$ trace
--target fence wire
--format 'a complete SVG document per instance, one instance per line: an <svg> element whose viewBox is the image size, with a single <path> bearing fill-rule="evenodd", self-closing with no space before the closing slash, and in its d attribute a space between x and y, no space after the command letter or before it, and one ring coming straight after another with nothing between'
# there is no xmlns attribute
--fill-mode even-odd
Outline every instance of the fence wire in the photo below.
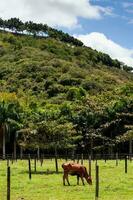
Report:
<svg viewBox="0 0 133 200"><path fill-rule="evenodd" d="M52 179L56 173L58 188L62 185L62 174L63 170L61 166L63 162L73 162L82 164L86 166L87 170L89 170L89 164L88 155L82 154L77 154L72 157L71 155L64 156L64 155L57 155L58 172L56 168L55 155L41 155L39 159L34 155L25 154L21 160L18 155L15 160L11 155L6 155L6 160L3 160L1 155L0 158L0 200L7 200L7 166L10 166L11 172L11 200L40 200L38 199L45 200L59 200L51 194L46 194L46 189L50 187L54 190ZM102 158L98 155L93 156L91 162L92 175L94 186L95 184L95 170L96 164L99 165L100 189L99 193L102 200L102 195L106 196L108 197L112 191L116 192L123 189L122 195L126 197L127 193L132 193L133 177L133 164L132 159L133 155L126 156L128 159L128 163L127 172L129 180L132 182L128 188L120 188L124 185L123 181L127 181L123 178L125 175L125 154L115 156L111 155L106 155ZM31 181L29 178L29 158L31 163ZM71 182L72 180L72 185L76 184L76 177L70 177ZM95 186L92 187L93 197L95 194ZM90 200L94 200L94 198L89 198ZM56 185L56 181L54 184Z"/></svg>

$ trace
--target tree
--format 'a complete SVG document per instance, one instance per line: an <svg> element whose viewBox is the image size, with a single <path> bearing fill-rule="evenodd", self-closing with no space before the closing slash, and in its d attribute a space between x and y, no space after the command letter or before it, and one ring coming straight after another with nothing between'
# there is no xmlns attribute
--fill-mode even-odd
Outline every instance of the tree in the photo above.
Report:
<svg viewBox="0 0 133 200"><path fill-rule="evenodd" d="M9 137L10 129L11 125L15 122L18 122L20 118L19 115L19 106L18 102L13 103L12 101L7 102L3 100L4 101L0 101L0 126L2 131L3 141L3 159L5 159L6 151L5 147L6 143L6 137Z"/></svg>
<svg viewBox="0 0 133 200"><path fill-rule="evenodd" d="M73 148L74 146L73 138L74 139L76 132L74 128L72 123L68 122L61 123L55 120L53 120L47 119L47 120L40 122L39 121L36 125L36 129L35 130L35 126L31 128L23 129L17 132L21 133L20 132L22 133L20 140L19 138L19 143L23 146L33 149L37 149L38 147L42 149L47 149L51 151L54 151L56 155L57 154L57 150L60 149L65 150L63 149Z"/></svg>
<svg viewBox="0 0 133 200"><path fill-rule="evenodd" d="M12 18L8 20L7 20L6 24L7 28L11 29L11 30L16 32L17 33L19 31L23 31L24 25L22 21L21 22L19 18Z"/></svg>
<svg viewBox="0 0 133 200"><path fill-rule="evenodd" d="M0 17L0 27L3 28L4 22Z"/></svg>

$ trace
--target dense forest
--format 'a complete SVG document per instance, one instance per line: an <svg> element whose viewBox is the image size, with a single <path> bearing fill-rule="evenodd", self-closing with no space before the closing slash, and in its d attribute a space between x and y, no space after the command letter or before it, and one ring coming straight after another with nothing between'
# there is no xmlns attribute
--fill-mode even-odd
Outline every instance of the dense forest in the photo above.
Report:
<svg viewBox="0 0 133 200"><path fill-rule="evenodd" d="M109 55L105 54L84 46L82 42L67 34L42 24L36 24L32 22L21 22L19 19L14 18L7 20L0 19L0 25L1 29L0 34L0 130L1 152L3 143L3 154L11 152L17 142L17 148L28 149L34 151L39 148L45 152L52 152L57 151L63 153L66 151L73 152L103 153L113 153L117 152L122 153L132 152L133 126L133 75L131 72L132 68L116 60L111 59ZM7 147L5 150L4 143Z"/></svg>

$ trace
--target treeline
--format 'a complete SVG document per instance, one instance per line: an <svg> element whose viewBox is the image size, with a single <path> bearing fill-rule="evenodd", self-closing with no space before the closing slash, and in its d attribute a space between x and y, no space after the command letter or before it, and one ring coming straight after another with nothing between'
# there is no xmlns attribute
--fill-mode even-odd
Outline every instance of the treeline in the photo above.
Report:
<svg viewBox="0 0 133 200"><path fill-rule="evenodd" d="M31 21L23 22L18 18L13 18L6 20L2 20L4 19L0 18L0 27L2 30L6 30L7 29L14 33L19 34L25 34L32 35L35 37L46 37L53 38L60 41L67 43L69 43L75 46L82 47L83 45L83 43L79 40L71 36L67 33L64 33L63 31L55 29L50 27L46 24L38 23L38 24ZM96 63L102 62L104 65L111 66L115 67L120 69L121 68L126 71L132 71L132 67L128 66L121 62L116 59L114 60L107 54L100 52L98 52L96 51L97 56L95 58L95 52L90 59L91 59ZM77 57L79 55L80 55L82 50L80 48L80 50L76 52Z"/></svg>
<svg viewBox="0 0 133 200"><path fill-rule="evenodd" d="M24 23L18 18L13 18L6 20L4 20L0 18L0 26L3 30L8 29L12 31L12 32L24 34L31 34L35 36L49 37L57 39L64 42L70 43L76 46L83 46L83 43L79 40L73 37L68 34L61 31L62 30L57 30L48 26L48 25L40 23L38 24L31 21L28 21Z"/></svg>
<svg viewBox="0 0 133 200"><path fill-rule="evenodd" d="M87 152L91 154L96 153L107 153L111 154L117 152L127 152L131 153L128 148L128 144L133 138L132 126L133 114L133 104L132 100L127 98L119 100L115 103L109 107L107 107L100 111L96 111L92 110L89 106L85 105L78 111L79 107L80 106L72 105L69 103L65 103L59 106L55 105L46 105L42 110L42 106L40 107L34 102L27 104L27 102L23 99L18 98L15 93L0 93L0 130L3 136L3 140L6 141L8 148L15 142L12 141L16 141L18 146L24 149L28 149L35 150L39 148L46 151L51 152L59 150L60 151L65 152L66 150L76 152ZM3 141L3 148L5 153L5 144ZM124 141L126 146L122 149Z"/></svg>

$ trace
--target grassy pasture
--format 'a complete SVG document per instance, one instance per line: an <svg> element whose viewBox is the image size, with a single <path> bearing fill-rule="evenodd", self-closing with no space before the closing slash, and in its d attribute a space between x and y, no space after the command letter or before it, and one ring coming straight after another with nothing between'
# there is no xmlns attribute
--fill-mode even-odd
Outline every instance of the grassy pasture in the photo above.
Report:
<svg viewBox="0 0 133 200"><path fill-rule="evenodd" d="M29 180L28 173L28 161L18 161L10 164L11 168L11 200L74 200L72 199L79 200L95 200L95 162L92 161L92 169L93 185L89 186L86 182L86 186L82 186L81 181L79 186L76 185L76 177L69 176L71 186L63 186L62 181L62 170L61 165L65 160L59 160L59 174L55 174L55 164L54 160L44 160L42 167L39 161L37 163L37 173L34 172L34 160L32 160L32 178L33 179ZM124 160L119 161L119 165L117 167L114 160L110 160L105 163L104 161L98 161L99 168L100 172L100 195L99 200L133 200L133 162L128 161L128 172L126 175L124 172ZM6 200L6 169L7 165L6 161L0 161L0 200ZM88 168L88 161L85 161L84 165Z"/></svg>

